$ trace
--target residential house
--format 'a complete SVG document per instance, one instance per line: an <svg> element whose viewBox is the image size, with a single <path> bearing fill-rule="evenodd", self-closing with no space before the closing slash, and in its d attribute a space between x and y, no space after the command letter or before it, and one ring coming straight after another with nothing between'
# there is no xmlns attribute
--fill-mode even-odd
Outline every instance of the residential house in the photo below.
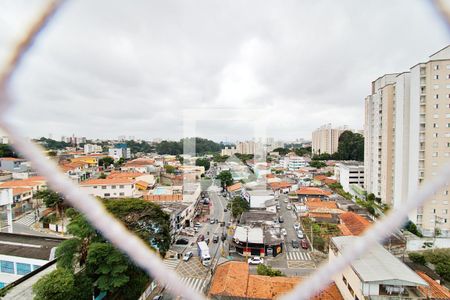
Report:
<svg viewBox="0 0 450 300"><path fill-rule="evenodd" d="M227 191L231 198L233 198L237 196L240 196L241 192L243 188L243 187L242 183L238 182L233 184L232 185L227 187Z"/></svg>
<svg viewBox="0 0 450 300"><path fill-rule="evenodd" d="M338 226L344 236L350 236L348 235L356 236L360 235L371 226L371 222L370 222L366 219L360 215L357 214L353 212L345 212L339 216L340 222Z"/></svg>
<svg viewBox="0 0 450 300"><path fill-rule="evenodd" d="M156 169L155 161L154 159L146 158L139 158L126 162L121 168L122 171L131 172L150 173L154 173L157 168Z"/></svg>
<svg viewBox="0 0 450 300"><path fill-rule="evenodd" d="M263 300L276 299L292 290L304 278L298 277L273 277L250 274L247 262L229 261L218 265L212 278L210 288L208 292L209 299L224 300L237 300L246 299ZM330 284L327 288L311 299L314 300L344 300L335 284Z"/></svg>
<svg viewBox="0 0 450 300"><path fill-rule="evenodd" d="M323 189L315 187L300 187L299 189L295 191L295 193L298 197L298 201L302 202L306 202L310 198L319 198L323 200L328 200L329 197L332 193Z"/></svg>
<svg viewBox="0 0 450 300"><path fill-rule="evenodd" d="M435 280L433 279L423 272L419 271L415 271L421 278L427 282L428 286L420 286L419 289L422 295L424 295L429 299L442 300L446 299L450 299L450 293L448 289L444 286L440 284Z"/></svg>
<svg viewBox="0 0 450 300"><path fill-rule="evenodd" d="M285 181L281 181L279 182L268 182L268 186L271 188L275 195L276 196L280 195L281 194L286 194L290 192L293 185L292 184Z"/></svg>
<svg viewBox="0 0 450 300"><path fill-rule="evenodd" d="M390 253L380 244L376 244L368 249L366 253L361 257L355 260L341 272L334 276L334 280L340 292L345 299L371 299L375 300L382 299L425 299L419 290L423 287L428 287L428 283L397 258ZM349 236L331 237L329 256L329 263L333 263L338 256L342 255L343 250L351 249L352 245L359 237Z"/></svg>
<svg viewBox="0 0 450 300"><path fill-rule="evenodd" d="M339 224L339 215L345 212L339 209L335 201L324 201L319 198L311 198L305 203L306 209L306 215L314 221L318 222L327 223L332 223Z"/></svg>
<svg viewBox="0 0 450 300"><path fill-rule="evenodd" d="M313 177L313 184L317 186L320 186L332 184L337 182L337 180L329 177L325 175L317 175Z"/></svg>
<svg viewBox="0 0 450 300"><path fill-rule="evenodd" d="M80 188L89 194L95 197L110 198L119 198L134 197L138 196L137 190L135 186L135 180L126 178L115 178L113 179L91 179L84 181L80 183Z"/></svg>

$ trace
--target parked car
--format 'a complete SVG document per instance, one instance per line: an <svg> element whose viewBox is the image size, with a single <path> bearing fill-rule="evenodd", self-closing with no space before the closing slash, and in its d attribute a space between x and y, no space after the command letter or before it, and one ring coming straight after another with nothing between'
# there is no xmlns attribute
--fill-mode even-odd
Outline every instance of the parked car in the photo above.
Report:
<svg viewBox="0 0 450 300"><path fill-rule="evenodd" d="M279 210L280 210L280 205L276 205L276 209Z"/></svg>
<svg viewBox="0 0 450 300"><path fill-rule="evenodd" d="M278 219L279 223L283 223L284 221L283 217L281 216L279 216Z"/></svg>
<svg viewBox="0 0 450 300"><path fill-rule="evenodd" d="M191 251L187 251L189 252L184 253L183 257L183 261L189 261L189 259L193 256L193 252Z"/></svg>
<svg viewBox="0 0 450 300"><path fill-rule="evenodd" d="M300 227L299 223L294 223L293 228L294 226L294 230L298 231L300 228Z"/></svg>
<svg viewBox="0 0 450 300"><path fill-rule="evenodd" d="M264 263L264 259L260 257L252 257L248 259L248 264L253 265L258 265Z"/></svg>
<svg viewBox="0 0 450 300"><path fill-rule="evenodd" d="M222 241L225 241L227 239L227 235L224 231L224 233L222 233L221 238Z"/></svg>
<svg viewBox="0 0 450 300"><path fill-rule="evenodd" d="M178 239L175 243L175 244L180 245L185 245L189 244L189 240L185 238L182 238Z"/></svg>
<svg viewBox="0 0 450 300"><path fill-rule="evenodd" d="M162 300L163 299L163 295L157 295L153 297L153 300Z"/></svg>
<svg viewBox="0 0 450 300"><path fill-rule="evenodd" d="M299 248L299 242L296 240L292 240L291 243L292 243L292 247L295 248Z"/></svg>
<svg viewBox="0 0 450 300"><path fill-rule="evenodd" d="M194 225L194 227L201 227L202 225L198 222L197 221Z"/></svg>
<svg viewBox="0 0 450 300"><path fill-rule="evenodd" d="M215 219L210 219L210 224L214 224L215 223Z"/></svg>
<svg viewBox="0 0 450 300"><path fill-rule="evenodd" d="M213 243L218 243L219 239L219 236L216 234L214 234L212 239Z"/></svg>
<svg viewBox="0 0 450 300"><path fill-rule="evenodd" d="M306 239L302 239L300 242L302 248L306 250L309 249L309 244L307 240Z"/></svg>
<svg viewBox="0 0 450 300"><path fill-rule="evenodd" d="M285 202L283 203L288 203L288 199L287 198L283 200Z"/></svg>
<svg viewBox="0 0 450 300"><path fill-rule="evenodd" d="M205 237L203 234L200 234L197 239L197 242L204 241Z"/></svg>
<svg viewBox="0 0 450 300"><path fill-rule="evenodd" d="M300 239L303 239L304 237L304 235L302 231L300 230L299 230L295 233L297 233L297 237Z"/></svg>
<svg viewBox="0 0 450 300"><path fill-rule="evenodd" d="M281 234L284 236L288 235L287 234L287 232L285 228L282 228L281 230Z"/></svg>
<svg viewBox="0 0 450 300"><path fill-rule="evenodd" d="M289 210L293 209L292 208L292 205L291 204L287 204L286 208Z"/></svg>

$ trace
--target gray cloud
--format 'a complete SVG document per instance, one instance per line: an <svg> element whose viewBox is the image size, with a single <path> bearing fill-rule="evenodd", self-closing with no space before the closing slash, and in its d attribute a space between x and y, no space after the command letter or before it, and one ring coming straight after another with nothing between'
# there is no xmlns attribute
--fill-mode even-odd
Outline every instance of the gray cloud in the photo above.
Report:
<svg viewBox="0 0 450 300"><path fill-rule="evenodd" d="M416 0L364 2L360 1L284 1L276 4L258 1L201 1L194 3L182 1L136 1L131 5L121 1L86 1L69 1L34 46L13 82L11 89L17 101L13 113L18 122L30 136L77 134L92 137L116 137L123 134L146 138L158 137L179 138L183 133L183 109L205 108L264 109L268 134L285 139L310 137L311 130L325 123L363 128L363 99L370 92L370 82L385 73L403 71L446 45L449 41L441 22L427 2ZM0 2L0 63L5 60L9 51L45 1L8 0ZM252 130L246 122L208 122L199 122L198 132L209 138L234 140L252 137Z"/></svg>

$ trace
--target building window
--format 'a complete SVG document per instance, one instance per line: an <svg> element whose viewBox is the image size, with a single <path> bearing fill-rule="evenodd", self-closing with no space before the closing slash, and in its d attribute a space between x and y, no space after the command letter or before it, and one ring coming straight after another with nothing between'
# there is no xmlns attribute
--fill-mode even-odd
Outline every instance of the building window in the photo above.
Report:
<svg viewBox="0 0 450 300"><path fill-rule="evenodd" d="M0 271L4 273L7 273L14 274L14 263L9 261L2 261L4 260L0 261Z"/></svg>
<svg viewBox="0 0 450 300"><path fill-rule="evenodd" d="M116 185L112 185L111 187L112 189L116 189Z"/></svg>
<svg viewBox="0 0 450 300"><path fill-rule="evenodd" d="M31 265L29 264L20 263L16 263L17 273L17 275L25 275L31 272Z"/></svg>
<svg viewBox="0 0 450 300"><path fill-rule="evenodd" d="M434 104L434 108L437 109L439 108L439 104Z"/></svg>
<svg viewBox="0 0 450 300"><path fill-rule="evenodd" d="M443 209L443 214L448 214L448 209Z"/></svg>
<svg viewBox="0 0 450 300"><path fill-rule="evenodd" d="M109 197L110 195L110 193L104 193L104 197Z"/></svg>
<svg viewBox="0 0 450 300"><path fill-rule="evenodd" d="M4 287L5 287L5 283L4 282L0 282L0 289Z"/></svg>
<svg viewBox="0 0 450 300"><path fill-rule="evenodd" d="M438 133L433 133L433 137L436 138L438 137Z"/></svg>
<svg viewBox="0 0 450 300"><path fill-rule="evenodd" d="M439 127L437 123L433 123L433 128L438 128Z"/></svg>
<svg viewBox="0 0 450 300"><path fill-rule="evenodd" d="M124 185L119 185L119 188L123 189L124 187Z"/></svg>
<svg viewBox="0 0 450 300"><path fill-rule="evenodd" d="M439 65L435 65L434 68L434 70L439 70Z"/></svg>
<svg viewBox="0 0 450 300"><path fill-rule="evenodd" d="M435 94L434 99L439 99L439 94Z"/></svg>
<svg viewBox="0 0 450 300"><path fill-rule="evenodd" d="M36 270L42 266L39 265L33 265L33 271Z"/></svg>
<svg viewBox="0 0 450 300"><path fill-rule="evenodd" d="M102 189L106 189L108 187L106 186L102 186Z"/></svg>
<svg viewBox="0 0 450 300"><path fill-rule="evenodd" d="M119 195L120 196L124 196L124 192L120 192Z"/></svg>
<svg viewBox="0 0 450 300"><path fill-rule="evenodd" d="M434 79L437 80L439 79L439 75L437 73L435 76L434 74Z"/></svg>
<svg viewBox="0 0 450 300"><path fill-rule="evenodd" d="M93 186L94 189L97 189L97 186Z"/></svg>

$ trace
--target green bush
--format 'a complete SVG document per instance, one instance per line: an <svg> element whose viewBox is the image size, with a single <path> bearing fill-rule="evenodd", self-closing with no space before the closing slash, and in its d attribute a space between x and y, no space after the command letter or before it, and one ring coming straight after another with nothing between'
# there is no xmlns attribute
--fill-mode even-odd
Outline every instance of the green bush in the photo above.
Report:
<svg viewBox="0 0 450 300"><path fill-rule="evenodd" d="M408 256L411 261L418 264L425 265L426 261L425 256L423 254L419 253L409 253Z"/></svg>
<svg viewBox="0 0 450 300"><path fill-rule="evenodd" d="M263 275L273 277L280 276L284 276L286 275L279 270L273 269L272 267L264 265L265 264L259 264L257 268L257 274L259 275Z"/></svg>

